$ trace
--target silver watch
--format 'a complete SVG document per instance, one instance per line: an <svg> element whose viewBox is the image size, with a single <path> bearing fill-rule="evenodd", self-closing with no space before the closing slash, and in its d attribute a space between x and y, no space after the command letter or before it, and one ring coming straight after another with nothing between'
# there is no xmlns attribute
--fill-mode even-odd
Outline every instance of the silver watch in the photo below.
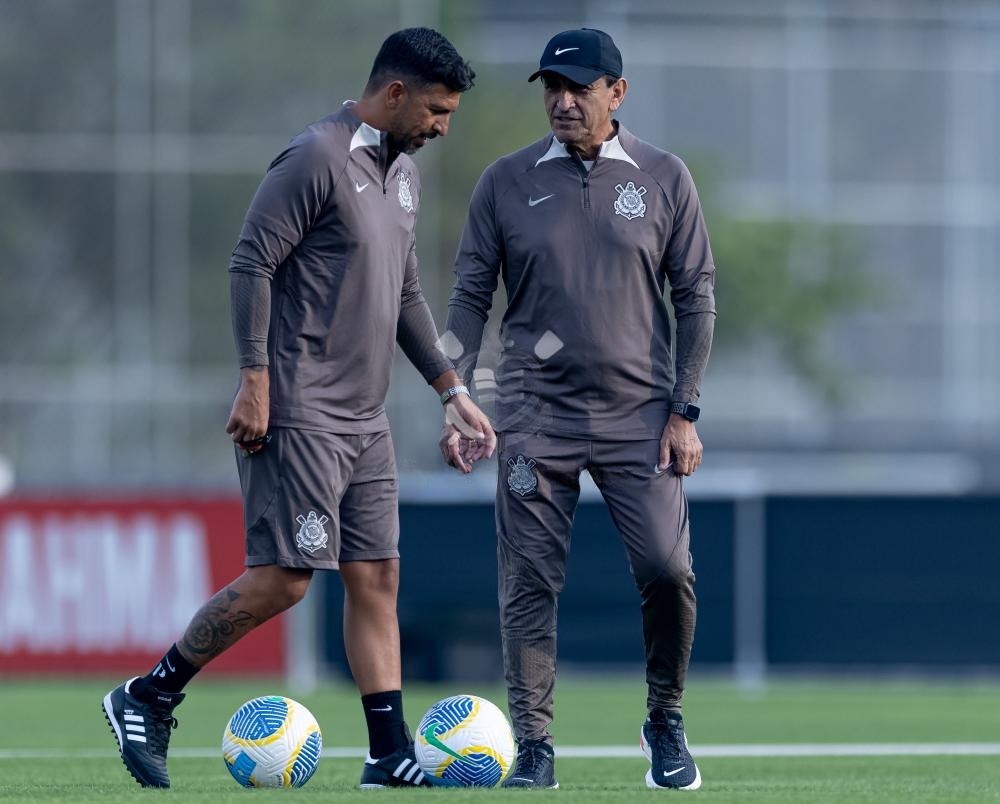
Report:
<svg viewBox="0 0 1000 804"><path fill-rule="evenodd" d="M468 389L465 385L457 385L449 388L440 394L440 399L442 404L447 403L451 398L460 394L471 395Z"/></svg>

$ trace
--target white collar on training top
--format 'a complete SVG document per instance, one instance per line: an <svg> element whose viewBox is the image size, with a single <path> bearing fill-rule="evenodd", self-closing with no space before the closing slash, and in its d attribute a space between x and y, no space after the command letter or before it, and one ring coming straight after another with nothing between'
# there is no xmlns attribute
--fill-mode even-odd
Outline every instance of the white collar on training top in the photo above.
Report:
<svg viewBox="0 0 1000 804"><path fill-rule="evenodd" d="M355 132L350 143L349 152L360 147L376 147L380 146L381 132L365 122L361 122L360 126ZM342 106L354 106L357 102L352 100L348 100L343 102Z"/></svg>
<svg viewBox="0 0 1000 804"><path fill-rule="evenodd" d="M625 151L621 144L617 134L612 139L604 141L601 145L599 156L604 158L617 159L628 163L639 169L638 165L634 161ZM571 158L566 146L553 136L550 146L546 153L536 162L536 166L550 159L563 158Z"/></svg>

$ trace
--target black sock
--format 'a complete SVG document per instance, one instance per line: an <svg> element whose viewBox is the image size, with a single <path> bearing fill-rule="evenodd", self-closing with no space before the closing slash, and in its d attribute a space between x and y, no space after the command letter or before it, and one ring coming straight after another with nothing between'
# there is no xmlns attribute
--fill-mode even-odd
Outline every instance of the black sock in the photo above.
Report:
<svg viewBox="0 0 1000 804"><path fill-rule="evenodd" d="M394 690L365 695L361 698L369 734L370 752L372 758L378 759L389 755L408 744L411 738L404 722L401 690Z"/></svg>
<svg viewBox="0 0 1000 804"><path fill-rule="evenodd" d="M145 676L134 681L130 688L130 693L143 700L148 687L152 687L161 692L168 693L179 693L200 669L184 658L174 644L151 672Z"/></svg>

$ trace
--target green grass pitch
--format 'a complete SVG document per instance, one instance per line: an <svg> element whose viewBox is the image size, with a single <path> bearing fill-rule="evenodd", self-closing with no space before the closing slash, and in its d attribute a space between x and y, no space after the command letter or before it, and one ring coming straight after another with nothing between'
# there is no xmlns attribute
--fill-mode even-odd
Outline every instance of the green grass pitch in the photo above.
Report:
<svg viewBox="0 0 1000 804"><path fill-rule="evenodd" d="M746 757L698 756L699 747L764 744L901 743L1000 743L1000 685L994 682L776 681L756 690L741 690L729 682L691 678L684 712L689 740L704 777L702 789L694 793L647 791L642 780L648 765L638 750L638 732L645 710L642 677L606 679L563 679L557 687L555 734L557 746L635 746L635 758L558 758L559 791L424 790L369 792L355 790L361 760L325 757L309 785L295 791L247 791L231 780L219 754L208 758L183 756L184 750L217 749L228 717L243 701L261 694L289 694L280 681L194 681L188 700L176 712L181 725L172 738L171 791L144 791L126 774L100 709L101 697L114 682L0 679L0 801L109 802L146 800L196 802L244 802L274 797L345 802L369 801L378 797L419 802L484 802L527 795L576 802L627 802L638 796L679 796L705 802L1000 802L1000 755ZM319 719L326 747L364 746L363 716L352 687L333 683L311 695L297 696ZM409 685L405 690L408 719L413 726L427 706L443 696L465 691L482 695L503 706L506 698L499 685L453 684L439 687Z"/></svg>

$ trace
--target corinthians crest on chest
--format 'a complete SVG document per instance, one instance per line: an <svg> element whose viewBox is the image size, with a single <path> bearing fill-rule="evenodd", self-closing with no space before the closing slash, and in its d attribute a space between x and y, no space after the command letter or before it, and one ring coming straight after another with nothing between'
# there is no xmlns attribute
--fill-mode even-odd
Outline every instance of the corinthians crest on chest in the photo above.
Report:
<svg viewBox="0 0 1000 804"><path fill-rule="evenodd" d="M620 194L614 205L615 213L624 217L628 220L643 217L646 210L646 205L643 200L643 196L647 193L647 189L643 186L636 187L635 182L629 181L625 185L619 184L615 186L615 190Z"/></svg>
<svg viewBox="0 0 1000 804"><path fill-rule="evenodd" d="M414 213L415 207L414 200L411 188L412 182L412 176L404 170L400 170L397 177L398 187L398 197L400 205L403 209L410 213Z"/></svg>

